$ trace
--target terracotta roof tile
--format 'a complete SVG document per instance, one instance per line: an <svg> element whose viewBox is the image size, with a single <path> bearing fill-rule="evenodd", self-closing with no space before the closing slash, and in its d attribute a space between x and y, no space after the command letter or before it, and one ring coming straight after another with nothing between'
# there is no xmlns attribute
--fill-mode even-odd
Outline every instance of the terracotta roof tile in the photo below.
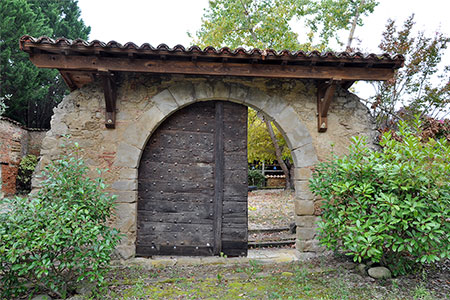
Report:
<svg viewBox="0 0 450 300"><path fill-rule="evenodd" d="M126 43L123 45L115 41L110 41L106 43L98 40L86 41L81 39L71 40L64 38L53 39L44 36L37 38L25 35L20 38L20 46L23 51L30 52L25 45L42 46L54 46L51 48L65 48L91 50L100 49L104 51L121 50L128 52L133 52L138 54L143 53L160 54L164 53L171 54L177 54L215 56L237 56L249 58L260 58L264 59L268 57L276 59L301 60L344 60L347 62L355 61L380 63L378 62L388 62L395 63L395 68L400 68L403 64L405 58L401 55L380 54L355 52L351 53L347 52L328 52L310 51L311 52L283 50L279 51L271 49L262 50L260 49L248 49L240 48L232 49L225 47L219 49L209 46L203 49L197 46L193 46L186 48L181 45L177 45L172 48L165 44L161 44L156 47L146 43L139 46L131 42Z"/></svg>

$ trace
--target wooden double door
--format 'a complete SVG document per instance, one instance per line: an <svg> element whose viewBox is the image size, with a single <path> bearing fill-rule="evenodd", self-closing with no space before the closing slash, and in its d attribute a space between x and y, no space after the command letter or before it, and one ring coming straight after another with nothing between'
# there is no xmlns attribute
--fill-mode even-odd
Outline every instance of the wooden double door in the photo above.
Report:
<svg viewBox="0 0 450 300"><path fill-rule="evenodd" d="M208 101L195 103L176 112L163 122L150 138L143 152L139 168L136 254L140 256L163 255L199 255L204 256L224 254L228 256L246 256L248 235L247 226L247 107L239 104L222 101Z"/></svg>

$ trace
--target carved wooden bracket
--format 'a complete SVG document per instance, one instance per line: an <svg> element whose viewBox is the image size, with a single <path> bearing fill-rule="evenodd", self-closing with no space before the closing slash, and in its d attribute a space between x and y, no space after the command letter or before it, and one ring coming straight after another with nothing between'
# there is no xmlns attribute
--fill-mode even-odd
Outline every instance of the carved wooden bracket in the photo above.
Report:
<svg viewBox="0 0 450 300"><path fill-rule="evenodd" d="M318 121L318 132L325 132L328 126L327 122L327 118L329 107L334 95L337 86L340 82L340 80L330 79L331 80L318 84L317 91L317 99Z"/></svg>
<svg viewBox="0 0 450 300"><path fill-rule="evenodd" d="M104 93L106 110L105 115L105 126L110 129L115 129L116 109L116 100L117 96L116 91L116 84L114 78L114 74L108 71L99 72L100 77L102 78Z"/></svg>

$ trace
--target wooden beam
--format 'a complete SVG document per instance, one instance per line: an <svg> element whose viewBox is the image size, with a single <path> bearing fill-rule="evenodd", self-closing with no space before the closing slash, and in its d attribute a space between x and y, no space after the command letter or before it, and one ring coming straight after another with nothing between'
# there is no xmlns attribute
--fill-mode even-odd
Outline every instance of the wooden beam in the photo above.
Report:
<svg viewBox="0 0 450 300"><path fill-rule="evenodd" d="M332 79L324 84L318 84L317 91L317 103L318 115L317 113L318 121L318 131L323 132L327 131L328 124L327 123L327 119L328 111L336 89L337 85L341 80L334 80Z"/></svg>
<svg viewBox="0 0 450 300"><path fill-rule="evenodd" d="M182 74L205 75L257 77L280 78L319 79L339 78L343 80L387 80L393 77L394 73L394 69L390 68L373 68L349 67L341 68L329 66L305 65L288 65L286 66L267 64L254 63L250 65L245 63L237 63L177 61L171 60L161 61L161 60L117 58L110 57L80 56L68 56L53 54L31 54L30 59L37 67L46 68L55 68L61 71L78 70L98 72L96 71L106 69L111 71L138 72L168 74Z"/></svg>
<svg viewBox="0 0 450 300"><path fill-rule="evenodd" d="M69 73L67 72L62 72L64 71L60 72L60 73L63 79L71 91L75 91L73 90L77 89L77 86L73 81Z"/></svg>
<svg viewBox="0 0 450 300"><path fill-rule="evenodd" d="M24 51L31 54L39 52L53 53L56 54L61 53L68 48L73 53L79 53L85 56L93 55L96 51L92 48L83 45L79 46L70 45L72 46L45 44L36 44L25 42L22 46ZM175 56L178 60L181 58L190 59L193 53L178 51L172 52L168 50L138 50L131 48L125 49L124 48L112 48L102 48L103 53L115 56L121 55L126 56L130 53L137 53L141 56L160 55L165 55L168 59ZM304 56L298 56L292 59L287 56L288 61L295 62L303 62L309 64L311 60L318 61L322 63L328 63L345 62L346 64L350 63L367 64L367 58L361 57L354 57L350 59L346 58L337 58L333 56L329 57L310 57L306 55ZM398 68L402 66L403 62L402 60L375 60L374 62L377 66L386 65L386 68ZM237 58L240 59L249 59L249 56L243 53L234 54L230 52L226 53L221 53L219 57L226 57L232 60ZM275 61L278 63L287 57L281 58L274 55L267 55L263 60L270 61ZM201 58L211 57L211 53L196 52L195 55Z"/></svg>
<svg viewBox="0 0 450 300"><path fill-rule="evenodd" d="M105 126L110 129L115 129L115 124L116 114L115 116L116 108L116 100L117 96L116 91L116 86L114 78L114 74L108 71L103 72L98 73L102 79L105 101L105 109L106 107L105 116Z"/></svg>

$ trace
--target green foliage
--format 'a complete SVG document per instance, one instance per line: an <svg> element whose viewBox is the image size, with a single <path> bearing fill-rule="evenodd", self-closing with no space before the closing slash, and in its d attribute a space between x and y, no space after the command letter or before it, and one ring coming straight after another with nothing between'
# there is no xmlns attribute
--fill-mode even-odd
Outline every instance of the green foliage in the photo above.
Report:
<svg viewBox="0 0 450 300"><path fill-rule="evenodd" d="M222 47L227 46L232 48L243 47L254 47L262 49L271 48L278 50L286 49L293 50L300 50L324 49L327 45L330 38L337 38L337 31L349 29L352 18L361 2L349 0L324 0L320 1L310 0L215 0L209 2L209 6L202 18L202 27L197 31L194 43L204 46ZM298 42L298 34L291 29L290 22L298 20L304 23L308 31L308 41ZM360 9L361 16L372 12L377 3L373 0L368 0ZM314 36L318 33L320 40L318 44L313 45ZM361 19L357 25L362 25Z"/></svg>
<svg viewBox="0 0 450 300"><path fill-rule="evenodd" d="M80 11L75 0L1 0L0 5L0 77L2 84L0 91L0 98L4 98L7 108L5 115L29 127L35 127L48 128L53 107L60 102L67 90L57 70L43 69L38 69L30 62L27 54L19 49L18 43L21 36L27 34L37 37L45 35L52 37L82 38L86 39L91 29L85 26L80 17Z"/></svg>
<svg viewBox="0 0 450 300"><path fill-rule="evenodd" d="M399 69L392 80L375 83L377 93L369 102L372 109L372 113L376 120L379 127L392 128L397 120L410 120L417 114L438 119L449 114L450 94L450 66L442 66L441 62L450 38L438 32L432 37L426 36L424 32L414 33L414 14L404 22L403 28L397 28L395 21L389 20L383 35L383 39L379 47L381 51L392 55L401 54L405 57L405 66Z"/></svg>
<svg viewBox="0 0 450 300"><path fill-rule="evenodd" d="M118 231L107 226L106 222L112 215L115 197L108 195L105 191L105 186L101 178L91 179L87 176L88 169L79 155L79 151L75 148L72 153L52 162L43 173L44 179L38 194L25 198L18 198L4 201L10 211L0 213L0 290L2 297L10 298L23 292L26 284L32 283L35 287L48 290L64 298L72 292L76 282L85 281L93 282L99 287L105 283L104 275L114 249L120 238Z"/></svg>
<svg viewBox="0 0 450 300"><path fill-rule="evenodd" d="M19 166L18 174L16 178L17 191L18 189L19 193L29 193L31 190L31 181L33 173L37 164L37 157L34 155L27 155L22 158L22 159Z"/></svg>
<svg viewBox="0 0 450 300"><path fill-rule="evenodd" d="M310 182L310 189L317 195L324 199L322 220L319 225L321 243L329 249L336 250L341 249L358 261L367 259L390 265L394 274L404 273L411 263L429 263L450 257L450 244L449 240L450 224L450 145L445 139L424 141L401 121L398 134L399 140L393 138L390 132L383 134L381 144L382 148L379 152L370 150L362 138L355 138L348 155L318 164ZM415 128L420 128L420 122L416 121Z"/></svg>
<svg viewBox="0 0 450 300"><path fill-rule="evenodd" d="M277 159L276 152L264 121L259 118L256 111L252 108L248 108L248 162L251 163L264 161L268 163L272 163ZM276 126L272 122L272 126L280 148L282 153L282 159L291 161L292 160L289 148L283 136Z"/></svg>
<svg viewBox="0 0 450 300"><path fill-rule="evenodd" d="M255 169L249 169L248 172L248 184L251 186L263 187L265 182L265 178L263 174L262 176L261 170Z"/></svg>

